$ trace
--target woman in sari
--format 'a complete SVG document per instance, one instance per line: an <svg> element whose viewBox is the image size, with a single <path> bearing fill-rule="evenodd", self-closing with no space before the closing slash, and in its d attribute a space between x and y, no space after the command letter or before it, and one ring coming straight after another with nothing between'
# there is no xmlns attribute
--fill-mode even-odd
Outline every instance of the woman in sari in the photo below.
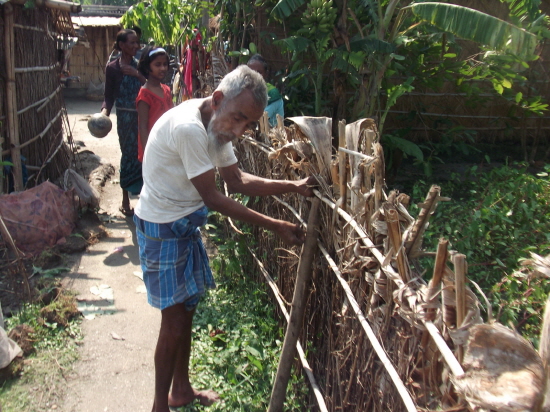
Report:
<svg viewBox="0 0 550 412"><path fill-rule="evenodd" d="M123 193L122 205L119 210L126 216L133 216L133 211L130 204L129 194L136 195L140 193L143 183L141 169L141 163L138 159L138 118L135 101L142 84L147 80L137 69L137 60L133 57L140 48L139 38L134 30L124 29L117 33L115 48L121 52L117 59L107 64L106 69L106 77L104 99L101 112L109 117L113 105L116 105L117 123L117 131L122 154L120 168L120 183Z"/></svg>

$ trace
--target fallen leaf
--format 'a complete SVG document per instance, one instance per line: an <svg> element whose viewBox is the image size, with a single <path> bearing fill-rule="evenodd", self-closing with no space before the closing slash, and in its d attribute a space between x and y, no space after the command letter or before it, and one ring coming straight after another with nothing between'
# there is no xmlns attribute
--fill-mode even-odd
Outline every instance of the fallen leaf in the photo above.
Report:
<svg viewBox="0 0 550 412"><path fill-rule="evenodd" d="M125 340L124 338L120 336L116 333L115 332L111 332L111 335L112 339L117 340Z"/></svg>

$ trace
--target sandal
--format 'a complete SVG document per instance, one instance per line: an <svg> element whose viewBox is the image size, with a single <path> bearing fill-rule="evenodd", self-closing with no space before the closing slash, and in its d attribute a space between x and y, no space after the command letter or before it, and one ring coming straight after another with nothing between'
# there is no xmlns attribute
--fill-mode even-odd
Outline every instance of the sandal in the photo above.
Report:
<svg viewBox="0 0 550 412"><path fill-rule="evenodd" d="M122 206L119 209L119 210L124 216L131 217L134 215L134 209L130 208L126 208Z"/></svg>

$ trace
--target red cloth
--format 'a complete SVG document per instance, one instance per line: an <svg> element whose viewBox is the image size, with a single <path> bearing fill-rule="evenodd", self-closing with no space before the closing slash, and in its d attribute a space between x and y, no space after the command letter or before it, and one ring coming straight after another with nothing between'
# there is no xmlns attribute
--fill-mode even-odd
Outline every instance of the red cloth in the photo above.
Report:
<svg viewBox="0 0 550 412"><path fill-rule="evenodd" d="M71 234L77 219L76 206L73 191L64 191L52 183L47 181L31 189L21 192L0 196L0 215L16 245L21 251L26 252L34 256L40 254L42 250L53 246L63 238ZM7 243L6 239L1 243Z"/></svg>
<svg viewBox="0 0 550 412"><path fill-rule="evenodd" d="M139 101L143 101L149 105L148 130L150 131L157 120L167 111L173 107L173 102L170 87L164 84L161 84L164 94L163 99L151 91L143 87L142 86L136 99L136 108ZM138 160L142 162L143 160L144 149L142 146L141 139L138 132Z"/></svg>

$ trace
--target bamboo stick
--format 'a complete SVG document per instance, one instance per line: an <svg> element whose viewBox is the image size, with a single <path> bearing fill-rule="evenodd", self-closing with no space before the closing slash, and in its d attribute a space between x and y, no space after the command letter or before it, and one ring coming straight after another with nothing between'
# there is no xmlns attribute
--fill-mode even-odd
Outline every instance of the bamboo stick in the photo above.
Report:
<svg viewBox="0 0 550 412"><path fill-rule="evenodd" d="M49 71L54 69L59 66L59 62L49 66L39 66L31 67L19 68L15 68L15 73L28 73L32 72Z"/></svg>
<svg viewBox="0 0 550 412"><path fill-rule="evenodd" d="M295 349L298 338L301 332L306 303L306 289L311 278L311 268L317 245L319 218L319 212L320 200L314 197L310 211L306 239L303 247L298 269L291 310L290 317L285 335L285 338L269 405L268 412L282 412L293 359L295 354Z"/></svg>
<svg viewBox="0 0 550 412"><path fill-rule="evenodd" d="M436 309L432 307L436 297L439 294L441 281L444 274L448 252L448 240L441 238L439 240L432 278L429 283L427 292L426 303L427 307L425 317L426 321L432 322L435 318L436 313ZM421 340L421 346L424 350L427 345L429 335L427 331L424 331Z"/></svg>
<svg viewBox="0 0 550 412"><path fill-rule="evenodd" d="M339 151L338 155L339 161L339 177L340 195L341 201L339 206L345 211L347 210L347 157L345 152ZM346 148L345 129L346 122L343 120L338 123L339 143L339 148Z"/></svg>
<svg viewBox="0 0 550 412"><path fill-rule="evenodd" d="M461 254L457 254L453 256L453 260L455 276L456 309L456 327L457 329L461 327L466 315L466 292L465 288L466 276L466 264L465 255ZM459 362L462 362L463 356L463 346L458 346L458 358Z"/></svg>
<svg viewBox="0 0 550 412"><path fill-rule="evenodd" d="M53 36L53 33L43 28L39 27L30 26L19 24L15 23L17 24L14 24L14 28L16 28L26 30L38 31L44 33L46 33Z"/></svg>
<svg viewBox="0 0 550 412"><path fill-rule="evenodd" d="M14 20L13 6L7 2L3 7L4 11L4 32L5 48L6 80L7 123L8 127L10 149L2 153L3 156L10 153L12 158L14 183L14 191L23 191L23 184L21 156L19 145L19 129L17 113L17 92L16 88L14 60L15 56L14 51L14 32L13 28Z"/></svg>
<svg viewBox="0 0 550 412"><path fill-rule="evenodd" d="M436 326L432 322L428 321L424 321L424 324L431 336L442 355L449 368L455 377L460 377L464 375L464 371L462 367L452 352L447 345Z"/></svg>
<svg viewBox="0 0 550 412"><path fill-rule="evenodd" d="M388 234L393 247L396 258L399 273L402 279L405 283L409 282L410 278L404 256L403 252L402 243L402 238L400 229L399 224L399 217L397 211L392 208L386 211L386 221L388 225Z"/></svg>
<svg viewBox="0 0 550 412"><path fill-rule="evenodd" d="M82 7L80 3L75 3L63 0L35 0L36 4L40 6L44 6L48 8L53 9L59 10L72 13L79 13L82 11Z"/></svg>
<svg viewBox="0 0 550 412"><path fill-rule="evenodd" d="M405 247L410 258L418 257L422 241L423 235L428 226L428 223L439 201L443 200L447 200L449 199L440 197L440 187L436 185L432 185L428 193L424 202L420 205L421 209L419 214L409 235L405 242Z"/></svg>
<svg viewBox="0 0 550 412"><path fill-rule="evenodd" d="M430 281L428 285L428 289L427 304L431 305L438 293L442 278L445 271L445 267L447 259L448 251L448 240L441 238L439 241L437 251L433 273L432 279ZM426 319L433 322L435 315L435 310L432 308L428 308L427 312Z"/></svg>
<svg viewBox="0 0 550 412"><path fill-rule="evenodd" d="M345 153L359 157L362 159L365 159L369 161L370 162L374 161L376 159L375 157L366 155L362 153L347 149L343 147L339 147L338 150Z"/></svg>
<svg viewBox="0 0 550 412"><path fill-rule="evenodd" d="M299 341L297 341L296 348L303 368L307 376L314 393L320 412L328 412L323 396L314 375ZM274 281L265 268L263 264L249 247L249 251L254 258L272 291L287 322L289 322L290 316L281 297L281 294Z"/></svg>
<svg viewBox="0 0 550 412"><path fill-rule="evenodd" d="M27 146L38 139L42 138L49 130L62 114L63 113L63 109L61 109L56 116L52 119L41 133L35 136L24 143L20 145L17 146L18 149L23 148ZM3 152L5 152L6 151L2 152L2 155L7 154Z"/></svg>
<svg viewBox="0 0 550 412"><path fill-rule="evenodd" d="M412 398L398 374L396 370L379 341L363 313L353 294L349 285L342 276L336 264L327 251L319 242L319 247L323 255L329 264L345 292L346 296L367 336L379 358L389 375L401 397L408 411L417 411L416 407Z"/></svg>

